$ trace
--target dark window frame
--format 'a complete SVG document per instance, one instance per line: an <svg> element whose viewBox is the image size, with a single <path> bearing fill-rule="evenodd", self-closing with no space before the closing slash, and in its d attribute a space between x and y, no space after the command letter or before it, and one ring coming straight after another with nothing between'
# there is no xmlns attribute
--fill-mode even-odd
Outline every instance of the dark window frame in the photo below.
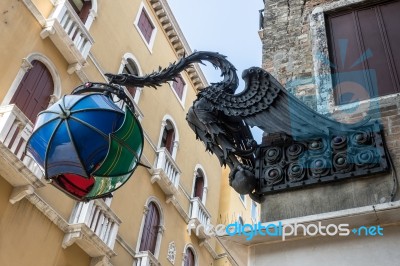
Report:
<svg viewBox="0 0 400 266"><path fill-rule="evenodd" d="M400 0L392 0L363 5L325 13L325 18L326 24L329 56L332 63L331 67L333 95L335 100L335 105L341 105L374 98L400 93L400 37L390 20L398 21L400 20L396 14L397 10L400 10ZM348 36L347 41L340 44L340 40L347 40L342 36ZM362 58L356 65L356 58ZM358 94L354 88L354 87L358 87ZM344 62L343 58L350 62Z"/></svg>
<svg viewBox="0 0 400 266"><path fill-rule="evenodd" d="M193 192L193 197L198 197L202 202L204 194L205 178L204 173L199 169L197 169L195 178L195 182Z"/></svg>
<svg viewBox="0 0 400 266"><path fill-rule="evenodd" d="M175 129L172 123L168 119L164 128L162 134L160 147L165 147L172 157L174 149L175 133Z"/></svg>
<svg viewBox="0 0 400 266"><path fill-rule="evenodd" d="M143 227L140 244L139 251L148 251L155 255L157 245L159 229L161 225L161 213L156 203L152 201L148 204L148 210L146 214L145 221Z"/></svg>
<svg viewBox="0 0 400 266"><path fill-rule="evenodd" d="M72 7L83 23L85 23L89 17L90 11L92 8L92 1L82 0L80 0L80 1L82 5L81 7L77 6L73 0L68 0L68 1Z"/></svg>
<svg viewBox="0 0 400 266"><path fill-rule="evenodd" d="M155 26L150 18L149 14L146 12L145 8L142 8L139 18L137 22L137 25L143 37L147 43L148 44L150 44L155 28Z"/></svg>
<svg viewBox="0 0 400 266"><path fill-rule="evenodd" d="M34 123L39 112L44 110L48 107L50 100L51 95L54 93L54 81L50 71L44 63L38 60L34 60L30 63L32 64L32 68L27 71L24 75L17 88L11 100L10 99L10 104L16 104L20 110L24 113L31 122Z"/></svg>
<svg viewBox="0 0 400 266"><path fill-rule="evenodd" d="M183 100L184 90L185 92L186 83L181 75L178 75L175 79L172 84L172 87L180 100Z"/></svg>
<svg viewBox="0 0 400 266"><path fill-rule="evenodd" d="M191 247L187 247L186 251L185 252L185 257L184 266L195 266L196 264L196 256L194 251Z"/></svg>

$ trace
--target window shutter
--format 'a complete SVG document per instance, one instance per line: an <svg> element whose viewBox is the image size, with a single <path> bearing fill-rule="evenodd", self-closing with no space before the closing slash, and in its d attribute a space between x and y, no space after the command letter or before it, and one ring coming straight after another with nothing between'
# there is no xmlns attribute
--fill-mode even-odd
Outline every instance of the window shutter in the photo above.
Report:
<svg viewBox="0 0 400 266"><path fill-rule="evenodd" d="M190 249L192 248L187 248L186 252L185 253L185 261L184 266L195 266L195 259L194 252Z"/></svg>
<svg viewBox="0 0 400 266"><path fill-rule="evenodd" d="M147 42L148 43L149 43L151 38L154 27L151 22L150 19L144 9L142 9L141 15L140 15L138 23L138 26L143 36Z"/></svg>
<svg viewBox="0 0 400 266"><path fill-rule="evenodd" d="M195 186L194 193L194 197L198 197L201 201L202 200L204 188L204 177L200 174L199 173L196 175Z"/></svg>
<svg viewBox="0 0 400 266"><path fill-rule="evenodd" d="M173 83L173 87L176 93L181 100L183 96L183 94L184 88L186 84L181 76L177 76L179 77L176 77L174 82Z"/></svg>
<svg viewBox="0 0 400 266"><path fill-rule="evenodd" d="M50 97L54 90L54 85L51 74L44 64L39 61L32 61L32 68L25 74L20 83L12 99L11 98L11 103L15 103L22 112L34 123L39 112L46 109L49 103Z"/></svg>
<svg viewBox="0 0 400 266"><path fill-rule="evenodd" d="M148 207L149 208L145 219L145 223L142 234L141 242L139 250L142 251L150 251L154 256L157 240L160 223L160 218L158 209L155 203L151 202Z"/></svg>
<svg viewBox="0 0 400 266"><path fill-rule="evenodd" d="M336 104L344 104L390 94L400 92L400 31L397 29L400 24L400 1L397 0L377 5L335 13L327 16L328 36L328 42L330 59L333 64L331 68Z"/></svg>

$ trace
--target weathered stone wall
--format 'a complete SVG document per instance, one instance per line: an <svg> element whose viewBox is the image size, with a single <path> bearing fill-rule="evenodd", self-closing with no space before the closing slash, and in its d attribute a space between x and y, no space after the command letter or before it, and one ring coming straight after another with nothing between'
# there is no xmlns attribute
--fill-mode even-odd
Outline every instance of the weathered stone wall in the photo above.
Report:
<svg viewBox="0 0 400 266"><path fill-rule="evenodd" d="M324 16L322 10L331 10L368 3L375 1L355 0L337 0L333 1L323 0L266 0L265 4L263 38L263 67L273 75L290 91L311 107L323 113L327 113L337 120L349 123L359 121L368 111L369 115L373 114L383 123L386 142L393 160L394 166L400 170L400 95L393 95L368 101L352 109L342 110L334 105L332 101L332 88L328 89L324 88L331 86L329 75L325 75L329 69L329 65L316 55L318 48L326 57L326 36L324 32ZM270 221L320 213L376 204L390 201L397 182L391 174L355 179L350 181L314 187L290 192L286 192L268 196L262 206L262 221ZM396 193L395 201L399 199L399 193ZM324 105L330 107L324 109Z"/></svg>
<svg viewBox="0 0 400 266"><path fill-rule="evenodd" d="M313 8L321 2L326 2L326 0L311 1L305 0L278 0L274 1L268 0L265 5L264 18L263 60L263 68L270 72L284 85L292 92L307 102L311 107L315 108L316 103L314 98L315 94L315 88L313 74L313 62L310 32L310 26L309 17Z"/></svg>

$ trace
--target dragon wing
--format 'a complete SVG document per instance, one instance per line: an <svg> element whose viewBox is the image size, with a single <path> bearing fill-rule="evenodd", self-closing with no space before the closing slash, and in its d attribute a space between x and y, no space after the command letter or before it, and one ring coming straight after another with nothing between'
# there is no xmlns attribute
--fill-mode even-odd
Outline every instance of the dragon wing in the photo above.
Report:
<svg viewBox="0 0 400 266"><path fill-rule="evenodd" d="M295 138L308 138L314 136L326 135L333 132L342 132L350 130L359 125L354 125L344 124L317 113L294 96L287 91L275 78L266 71L257 67L253 67L244 71L242 76L245 81L245 88L240 94L232 94L223 89L224 83L219 83L213 84L203 92L200 92L200 97L204 97L217 110L230 117L234 116L240 118L250 126L257 126L267 133L272 133L283 132Z"/></svg>

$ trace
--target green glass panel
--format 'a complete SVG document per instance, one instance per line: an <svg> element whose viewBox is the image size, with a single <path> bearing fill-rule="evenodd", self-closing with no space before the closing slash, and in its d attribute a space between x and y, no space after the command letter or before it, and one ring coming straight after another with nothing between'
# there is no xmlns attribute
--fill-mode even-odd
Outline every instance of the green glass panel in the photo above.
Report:
<svg viewBox="0 0 400 266"><path fill-rule="evenodd" d="M120 187L128 180L140 159L143 147L143 133L140 125L130 110L127 110L125 116L125 120L119 129L109 136L109 149L106 157L98 169L93 174L95 179L95 183L91 191L86 195L85 199L95 198L110 193Z"/></svg>
<svg viewBox="0 0 400 266"><path fill-rule="evenodd" d="M94 178L95 180L95 184L90 192L84 198L89 199L99 197L110 193L122 186L130 177L131 173L127 173L129 174L122 175L118 177L109 178L107 177L99 177L95 176Z"/></svg>
<svg viewBox="0 0 400 266"><path fill-rule="evenodd" d="M117 176L128 173L134 169L141 155L143 144L143 134L139 124L131 112L127 110L125 120L121 127L114 133L110 135L110 144L108 153L101 165L92 175L99 176L110 177Z"/></svg>

